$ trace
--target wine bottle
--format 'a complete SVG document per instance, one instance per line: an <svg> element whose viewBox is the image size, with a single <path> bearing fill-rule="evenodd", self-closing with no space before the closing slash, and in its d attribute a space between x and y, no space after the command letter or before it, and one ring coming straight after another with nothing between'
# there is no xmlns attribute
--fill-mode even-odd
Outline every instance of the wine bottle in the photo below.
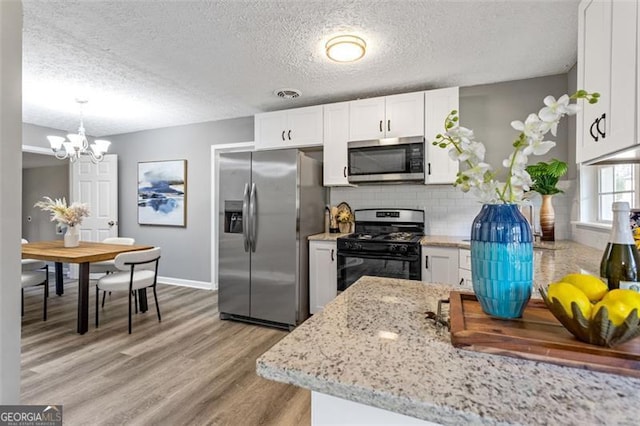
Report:
<svg viewBox="0 0 640 426"><path fill-rule="evenodd" d="M613 214L613 226L609 241L603 255L600 267L600 276L607 282L609 289L625 288L640 291L640 255L634 241L630 226L629 218L630 208L628 202L614 202L612 206Z"/></svg>

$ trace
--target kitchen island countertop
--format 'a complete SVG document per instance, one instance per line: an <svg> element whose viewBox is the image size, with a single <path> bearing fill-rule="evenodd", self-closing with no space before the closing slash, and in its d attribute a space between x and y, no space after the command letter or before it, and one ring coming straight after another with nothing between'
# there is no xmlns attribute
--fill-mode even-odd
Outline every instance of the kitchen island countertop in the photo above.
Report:
<svg viewBox="0 0 640 426"><path fill-rule="evenodd" d="M308 320L264 354L257 361L257 373L266 378L296 385L317 392L433 422L451 424L636 424L640 414L640 379L626 377L453 348L447 329L437 329L431 320L426 319L425 312L437 310L437 300L447 297L452 287L397 279L363 277L313 317Z"/></svg>

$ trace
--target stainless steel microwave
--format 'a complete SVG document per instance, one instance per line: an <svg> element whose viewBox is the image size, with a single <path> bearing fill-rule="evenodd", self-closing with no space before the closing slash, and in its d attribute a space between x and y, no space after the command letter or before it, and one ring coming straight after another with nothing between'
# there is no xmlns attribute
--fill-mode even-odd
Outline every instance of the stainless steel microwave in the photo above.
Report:
<svg viewBox="0 0 640 426"><path fill-rule="evenodd" d="M425 143L423 137L413 137L409 138L396 138L348 142L348 180L353 183L368 182L424 182L425 176Z"/></svg>

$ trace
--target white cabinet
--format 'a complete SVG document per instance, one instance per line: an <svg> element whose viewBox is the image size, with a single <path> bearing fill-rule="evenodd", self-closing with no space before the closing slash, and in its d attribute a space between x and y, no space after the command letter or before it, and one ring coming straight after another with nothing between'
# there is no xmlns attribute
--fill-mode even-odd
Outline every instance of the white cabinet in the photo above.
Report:
<svg viewBox="0 0 640 426"><path fill-rule="evenodd" d="M344 186L349 185L347 174L348 160L348 155L347 142L349 138L349 102L344 102L324 105L324 138L323 161L323 181L325 186Z"/></svg>
<svg viewBox="0 0 640 426"><path fill-rule="evenodd" d="M309 241L309 283L310 305L310 313L316 313L322 310L323 307L337 296L337 243L334 241Z"/></svg>
<svg viewBox="0 0 640 426"><path fill-rule="evenodd" d="M322 146L323 142L323 106L316 106L280 111L258 114L255 115L255 129L254 133L256 150L278 149L300 147Z"/></svg>
<svg viewBox="0 0 640 426"><path fill-rule="evenodd" d="M458 281L458 271L459 267L458 252L457 248L422 246L422 281L426 283L439 283L455 285Z"/></svg>
<svg viewBox="0 0 640 426"><path fill-rule="evenodd" d="M471 269L471 257L469 249L459 249L459 260L458 281L458 285L466 290L473 290L472 278Z"/></svg>
<svg viewBox="0 0 640 426"><path fill-rule="evenodd" d="M426 167L425 180L425 184L434 184L453 183L456 181L459 168L459 162L451 159L448 153L448 149L443 149L431 143L435 140L437 134L444 132L444 125L445 119L452 110L459 110L459 91L458 87L433 90L425 91L425 119L424 117L425 128L424 132L425 136Z"/></svg>
<svg viewBox="0 0 640 426"><path fill-rule="evenodd" d="M636 132L636 98L637 94L636 79L637 70L636 61L638 53L637 48L638 6L637 1L583 0L579 8L578 68L577 82L578 88L593 92L599 92L602 96L597 104L580 101L582 109L577 116L577 133L576 160L580 163L621 150L637 143Z"/></svg>
<svg viewBox="0 0 640 426"><path fill-rule="evenodd" d="M424 132L424 92L411 93L353 101L349 102L349 141L398 137L422 136Z"/></svg>

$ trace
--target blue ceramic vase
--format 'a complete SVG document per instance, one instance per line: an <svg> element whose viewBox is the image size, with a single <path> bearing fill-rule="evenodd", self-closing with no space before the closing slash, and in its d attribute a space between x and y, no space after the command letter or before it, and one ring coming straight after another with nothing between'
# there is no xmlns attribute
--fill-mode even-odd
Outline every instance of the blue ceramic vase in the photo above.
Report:
<svg viewBox="0 0 640 426"><path fill-rule="evenodd" d="M529 224L516 204L485 204L473 222L471 236L471 255L472 277L474 292L485 313L496 317L508 319L521 317L532 292L534 270L532 232Z"/></svg>

